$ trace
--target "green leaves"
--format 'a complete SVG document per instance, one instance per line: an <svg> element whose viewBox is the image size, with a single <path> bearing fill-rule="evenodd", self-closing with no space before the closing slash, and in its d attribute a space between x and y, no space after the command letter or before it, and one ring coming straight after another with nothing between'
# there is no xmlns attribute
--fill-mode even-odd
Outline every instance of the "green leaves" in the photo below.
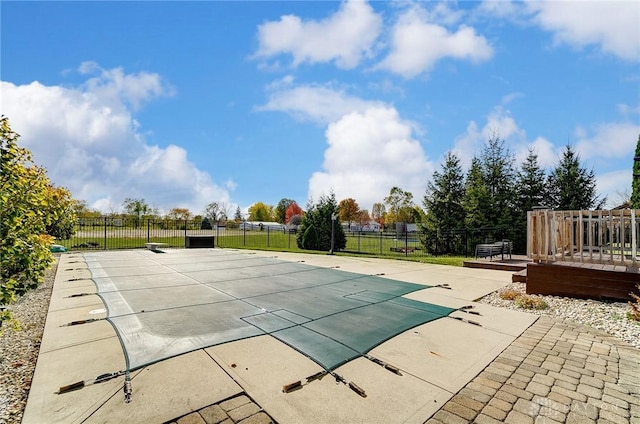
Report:
<svg viewBox="0 0 640 424"><path fill-rule="evenodd" d="M0 323L12 320L9 306L29 290L33 289L43 280L45 271L54 260L49 248L54 239L51 234L63 222L67 232L69 224L73 228L73 214L68 215L65 210L72 202L70 193L64 189L56 188L51 185L45 170L31 163L31 152L17 145L19 135L11 130L8 120L4 115L0 120L0 302Z"/></svg>

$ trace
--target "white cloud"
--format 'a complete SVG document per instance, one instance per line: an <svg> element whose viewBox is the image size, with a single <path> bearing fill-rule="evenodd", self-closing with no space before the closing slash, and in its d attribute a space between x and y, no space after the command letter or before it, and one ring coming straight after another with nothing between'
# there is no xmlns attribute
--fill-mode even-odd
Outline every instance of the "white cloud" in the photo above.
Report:
<svg viewBox="0 0 640 424"><path fill-rule="evenodd" d="M501 106L496 106L488 115L484 126L480 130L476 121L470 121L465 132L456 138L454 144L452 151L461 161L462 166L466 168L469 167L474 156L480 155L488 139L494 136L497 136L506 141L508 146L517 159L523 158L526 154L528 146L526 139L526 133L519 126L509 110L505 109Z"/></svg>
<svg viewBox="0 0 640 424"><path fill-rule="evenodd" d="M358 0L350 0L341 4L339 11L334 14L320 21L304 21L297 16L291 15L282 16L279 21L269 22L259 26L258 31L259 46L256 56L268 58L282 54L291 54L293 58L293 65L297 66L303 63L317 63L334 62L339 68L350 69L358 65L363 58L370 55L374 44L381 30L382 20L380 16L376 14L367 2Z"/></svg>
<svg viewBox="0 0 640 424"><path fill-rule="evenodd" d="M597 181L596 188L601 198L606 196L607 200L605 208L610 208L618 206L622 203L623 198L626 193L631 193L632 177L632 173L630 165L627 169L598 174L596 175Z"/></svg>
<svg viewBox="0 0 640 424"><path fill-rule="evenodd" d="M270 86L271 90L268 102L264 105L256 108L262 111L278 111L288 113L299 119L312 121L322 124L329 124L354 111L364 111L370 107L381 106L382 102L368 101L349 95L342 90L335 89L329 86L313 85L306 85L294 86L281 83Z"/></svg>
<svg viewBox="0 0 640 424"><path fill-rule="evenodd" d="M100 74L78 87L46 86L38 82L23 85L1 82L3 114L9 117L13 129L22 135L19 143L32 151L35 162L45 167L53 183L70 189L75 198L84 200L105 212L117 210L125 197L144 198L149 204L165 209L176 207L189 207L197 214L209 201L229 199L228 192L214 184L209 175L199 170L188 160L186 150L172 144L166 148L147 145L132 112L142 104L158 96L171 95L172 89L155 73L125 74L122 69L102 70L95 64L87 62L80 67L81 74L98 70Z"/></svg>
<svg viewBox="0 0 640 424"><path fill-rule="evenodd" d="M309 182L309 197L315 199L333 189L338 201L350 197L355 198L361 208L370 210L374 202L382 202L394 185L413 193L415 200L419 203L426 186L426 181L432 176L433 166L428 160L419 142L412 137L412 124L402 120L395 109L390 107L377 107L361 112L350 113L327 127L326 136L329 147L325 152L323 171L314 173Z"/></svg>
<svg viewBox="0 0 640 424"><path fill-rule="evenodd" d="M513 19L518 18L521 14L521 8L519 7L519 3L509 0L484 0L478 7L476 11L481 14L490 16L494 18L508 18Z"/></svg>
<svg viewBox="0 0 640 424"><path fill-rule="evenodd" d="M428 12L415 4L400 15L392 30L391 37L391 51L388 56L379 63L376 68L390 71L401 75L406 78L410 78L431 70L440 59L451 58L478 62L490 59L493 54L493 49L485 38L476 34L475 30L468 26L462 25L454 32L449 31L446 27L436 24Z"/></svg>
<svg viewBox="0 0 640 424"><path fill-rule="evenodd" d="M553 32L556 43L564 43L577 48L581 48L591 45L596 45L605 52L610 53L623 59L635 61L640 60L640 4L636 1L619 0L615 1L540 1L536 0L527 2L528 9L534 13L534 21L544 29Z"/></svg>
<svg viewBox="0 0 640 424"><path fill-rule="evenodd" d="M632 157L634 152L640 131L640 125L626 122L614 122L595 125L592 130L593 134L589 135L585 129L579 129L576 131L579 137L575 145L577 151L581 156L582 159L620 159Z"/></svg>

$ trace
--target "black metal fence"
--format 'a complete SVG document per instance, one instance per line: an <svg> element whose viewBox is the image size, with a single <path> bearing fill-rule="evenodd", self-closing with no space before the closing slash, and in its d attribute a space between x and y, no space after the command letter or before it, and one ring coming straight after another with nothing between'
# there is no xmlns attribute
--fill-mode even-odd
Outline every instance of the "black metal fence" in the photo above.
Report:
<svg viewBox="0 0 640 424"><path fill-rule="evenodd" d="M97 217L79 219L73 236L67 240L58 240L57 243L73 250L98 250L144 248L147 243L163 243L166 247L179 248L187 247L191 238L199 236L213 236L216 247L303 251L297 247L297 232L288 230L285 226L279 227L265 226L258 229L232 223L225 225L212 225L206 220L178 220L147 218L137 219L129 217ZM526 235L523 241L516 229L504 229L486 228L484 229L462 229L440 230L428 237L420 232L400 232L392 231L370 232L353 232L345 231L347 242L345 251L356 253L382 256L415 255L473 257L476 244L487 243L507 239L513 242L515 252L526 249Z"/></svg>

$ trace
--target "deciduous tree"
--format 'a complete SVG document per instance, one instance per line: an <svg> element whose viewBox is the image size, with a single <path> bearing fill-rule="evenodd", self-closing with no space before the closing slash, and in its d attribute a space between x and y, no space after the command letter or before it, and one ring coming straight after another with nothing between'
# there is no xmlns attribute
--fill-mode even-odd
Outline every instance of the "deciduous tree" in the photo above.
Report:
<svg viewBox="0 0 640 424"><path fill-rule="evenodd" d="M277 205L274 211L275 218L276 222L283 224L287 223L286 222L286 212L288 208L291 204L296 202L292 199L282 198Z"/></svg>
<svg viewBox="0 0 640 424"><path fill-rule="evenodd" d="M300 223L301 222L293 223L291 221L292 217L297 216L302 217L303 213L303 211L298 204L294 201L292 201L287 208L287 209L285 213L285 224L299 225Z"/></svg>
<svg viewBox="0 0 640 424"><path fill-rule="evenodd" d="M267 205L262 202L258 202L253 205L249 207L248 211L249 213L249 221L261 221L266 222L273 221L274 217L273 216L273 206Z"/></svg>
<svg viewBox="0 0 640 424"><path fill-rule="evenodd" d="M409 222L413 222L413 194L398 187L393 187L390 191L389 195L384 199L387 206L387 211L386 222L401 222L405 223Z"/></svg>
<svg viewBox="0 0 640 424"><path fill-rule="evenodd" d="M189 209L185 208L172 208L167 215L167 218L175 220L187 220L191 219L192 215L191 211Z"/></svg>
<svg viewBox="0 0 640 424"><path fill-rule="evenodd" d="M357 220L360 208L357 202L352 198L346 198L339 202L338 208L340 220L348 223L348 228L351 228L351 223Z"/></svg>
<svg viewBox="0 0 640 424"><path fill-rule="evenodd" d="M228 207L226 203L217 201L209 203L205 209L204 215L209 218L212 223L216 224L221 221L226 221L229 214Z"/></svg>
<svg viewBox="0 0 640 424"><path fill-rule="evenodd" d="M131 216L134 220L134 224L136 228L140 226L141 219L146 216L154 214L154 210L143 198L139 199L130 198L126 198L123 202L123 207L127 215Z"/></svg>
<svg viewBox="0 0 640 424"><path fill-rule="evenodd" d="M372 209L371 214L371 218L377 222L381 227L381 229L384 225L385 221L386 208L384 204L385 203L374 203Z"/></svg>

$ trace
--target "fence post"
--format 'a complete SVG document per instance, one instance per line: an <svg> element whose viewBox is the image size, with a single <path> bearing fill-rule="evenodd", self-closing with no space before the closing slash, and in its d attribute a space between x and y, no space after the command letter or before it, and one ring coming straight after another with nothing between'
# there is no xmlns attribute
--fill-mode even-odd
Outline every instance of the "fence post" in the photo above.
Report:
<svg viewBox="0 0 640 424"><path fill-rule="evenodd" d="M107 248L107 218L105 215L104 219L103 224L104 222L104 250L108 249Z"/></svg>
<svg viewBox="0 0 640 424"><path fill-rule="evenodd" d="M409 256L408 255L408 229L405 228L405 257Z"/></svg>
<svg viewBox="0 0 640 424"><path fill-rule="evenodd" d="M382 244L383 230L381 229L379 233L380 235L379 241L379 245L380 255L382 255Z"/></svg>
<svg viewBox="0 0 640 424"><path fill-rule="evenodd" d="M246 246L246 222L244 222L243 229L243 246Z"/></svg>
<svg viewBox="0 0 640 424"><path fill-rule="evenodd" d="M187 221L185 218L184 223L184 246L186 249L187 245Z"/></svg>
<svg viewBox="0 0 640 424"><path fill-rule="evenodd" d="M147 218L147 242L150 242L150 220L151 219Z"/></svg>
<svg viewBox="0 0 640 424"><path fill-rule="evenodd" d="M361 244L360 240L361 232L360 230L358 233L358 253L361 253Z"/></svg>
<svg viewBox="0 0 640 424"><path fill-rule="evenodd" d="M271 226L267 225L267 247L270 247L270 227Z"/></svg>

